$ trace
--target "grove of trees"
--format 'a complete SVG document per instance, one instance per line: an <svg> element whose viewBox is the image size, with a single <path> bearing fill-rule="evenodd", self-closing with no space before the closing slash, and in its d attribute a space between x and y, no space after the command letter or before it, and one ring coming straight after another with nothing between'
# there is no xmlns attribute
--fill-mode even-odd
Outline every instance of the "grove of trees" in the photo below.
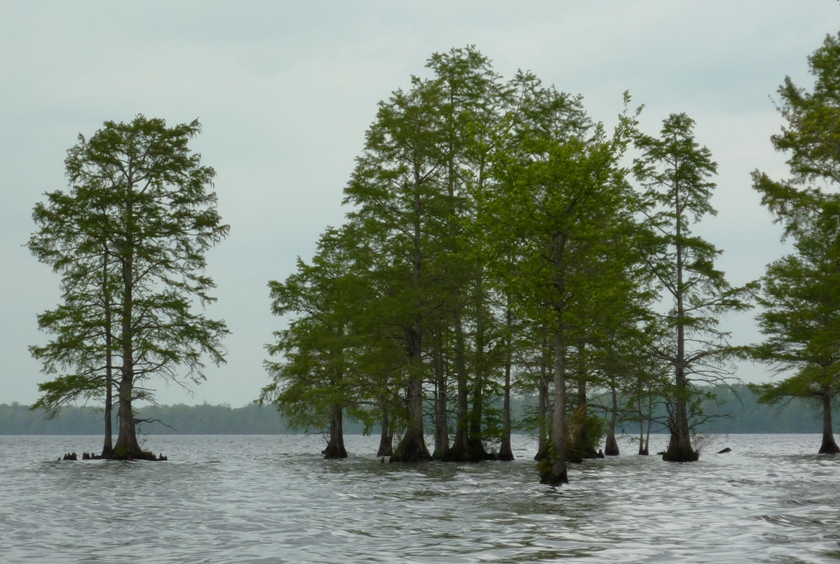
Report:
<svg viewBox="0 0 840 564"><path fill-rule="evenodd" d="M594 455L600 437L600 413L591 413L590 398L607 391L620 398L671 406L666 423L673 436L665 460L697 460L690 442L692 383L724 376L731 350L716 321L724 311L746 308L744 288L731 288L712 262L720 252L690 231L691 224L713 210L710 203L715 165L708 150L694 142L692 120L681 113L666 118L660 138L642 134L628 96L612 130L588 116L581 98L544 85L535 75L521 72L506 82L476 49L469 47L430 57L428 78L412 77L410 90L398 90L380 106L345 192L346 224L326 230L311 264L299 259L297 271L283 282L270 282L274 314L290 316L289 325L269 348L271 384L263 390L262 401L274 404L297 425L331 429L327 457L346 457L341 436L343 414L384 423L381 452L400 462L510 459L510 393L538 395L539 406L531 421L540 436L541 479L552 484L567 482L566 463ZM607 454L617 454L613 416ZM499 453L487 452L488 439L498 439ZM394 429L402 436L392 452L388 450ZM501 397L501 414L489 401ZM424 441L427 433L435 438L432 450Z"/></svg>
<svg viewBox="0 0 840 564"><path fill-rule="evenodd" d="M325 230L310 261L298 260L294 274L269 284L273 314L288 318L267 348L269 381L259 401L278 407L293 428L329 431L325 458L345 458L345 418L382 431L378 455L395 462L511 460L510 435L514 428L537 430L540 480L552 485L568 482L567 463L594 456L604 435L606 455L617 455L616 427L631 421L640 432L640 454L648 454L647 439L654 423L671 433L664 460L682 462L698 460L690 435L709 415L708 386L731 383L733 358L749 356L790 377L759 388L763 402L789 397L816 398L825 412L822 453L840 452L832 436L831 408L838 395L840 196L823 188L840 180L840 39L830 36L809 61L817 81L812 93L785 81L779 108L788 125L771 142L790 156L791 179L777 182L756 171L753 184L795 248L793 253L771 264L762 280L734 288L714 263L722 251L695 233L696 224L715 211L711 203L717 166L710 151L695 139L693 119L680 112L666 117L657 135L646 134L629 96L610 127L588 115L582 97L562 92L524 71L504 80L474 46L433 54L422 76L380 103L344 192L346 223ZM168 128L163 121L137 116L131 123L111 123L67 151L68 192L52 192L32 213L38 228L28 243L33 254L61 275L62 304L37 319L52 341L30 350L54 379L39 385L43 394L36 406L53 414L77 398L104 401L106 429L103 455L115 458L145 458L136 438L133 401L153 399L145 382L154 376L200 382L205 359L223 363L226 325L194 311L192 302L210 303L213 280L205 275L205 252L227 235L210 190L214 174L187 145L200 128L197 121ZM764 343L734 348L718 322L727 312L747 310L757 300ZM511 404L520 397L535 397L533 408L515 420ZM119 437L112 447L110 406L119 407Z"/></svg>

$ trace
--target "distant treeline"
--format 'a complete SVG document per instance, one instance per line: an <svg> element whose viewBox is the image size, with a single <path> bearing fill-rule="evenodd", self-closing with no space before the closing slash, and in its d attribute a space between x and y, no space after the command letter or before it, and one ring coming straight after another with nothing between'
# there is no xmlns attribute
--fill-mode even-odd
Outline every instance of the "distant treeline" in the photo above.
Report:
<svg viewBox="0 0 840 564"><path fill-rule="evenodd" d="M149 434L280 434L289 433L285 420L272 407L261 407L255 404L234 408L224 405L193 405L178 404L169 406L164 405L140 407L134 415L141 420L138 431ZM27 406L14 403L10 405L0 403L0 435L75 435L102 434L104 429L103 409L85 406L74 406L64 407L55 419L47 419L42 411L30 411ZM114 427L115 434L118 428L115 416Z"/></svg>
<svg viewBox="0 0 840 564"><path fill-rule="evenodd" d="M193 405L177 404L170 406L148 406L140 408L137 417L142 420L139 427L142 433L159 435L168 434L285 434L298 432L289 428L286 419L271 406L262 407L256 404L235 408L224 405ZM712 419L700 427L700 431L710 433L821 433L820 413L801 400L794 400L783 406L770 406L757 403L755 395L745 386L735 386L731 389L723 388L715 390L720 403L719 407L710 402L705 407L705 412L724 415ZM103 432L103 410L81 405L65 407L55 419L47 419L42 412L30 411L28 406L13 403L0 405L0 435L95 435ZM515 398L512 403L513 419L520 420L534 406L534 398ZM346 434L361 434L365 427L360 423L346 420L344 425ZM626 421L623 427L626 432L635 433L638 426ZM526 428L517 432L529 432Z"/></svg>
<svg viewBox="0 0 840 564"><path fill-rule="evenodd" d="M816 400L816 404L802 399L796 399L776 405L758 404L756 395L743 385L730 388L719 388L715 390L719 407L714 406L711 402L706 402L704 409L707 413L719 413L724 416L709 420L700 430L707 433L811 433L818 434L822 432L822 421L821 400ZM837 417L840 413L838 406L833 407L833 421L838 421Z"/></svg>
<svg viewBox="0 0 840 564"><path fill-rule="evenodd" d="M698 425L697 430L703 433L741 433L745 434L764 433L786 434L791 433L809 433L818 434L822 432L822 414L818 405L812 405L802 399L796 399L776 405L758 404L756 395L745 385L735 385L731 387L715 387L714 392L716 400L703 402L703 412L711 417L703 424ZM625 422L622 427L625 432L636 433L639 426ZM835 417L840 414L840 410L835 405L834 412Z"/></svg>

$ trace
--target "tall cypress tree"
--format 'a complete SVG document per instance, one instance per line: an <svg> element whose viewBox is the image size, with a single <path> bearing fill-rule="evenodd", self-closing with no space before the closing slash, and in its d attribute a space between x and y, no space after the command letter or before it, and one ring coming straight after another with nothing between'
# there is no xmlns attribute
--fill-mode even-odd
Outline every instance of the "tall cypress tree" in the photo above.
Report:
<svg viewBox="0 0 840 564"><path fill-rule="evenodd" d="M574 339L575 308L579 307L593 285L597 269L586 268L602 260L609 260L610 232L626 199L626 186L618 161L628 142L633 120L623 116L614 137L608 138L601 124L593 123L584 112L580 99L543 87L533 76L521 74L517 79L520 96L519 109L510 144L497 155L495 165L498 187L489 198L488 209L500 249L516 250L514 267L508 270L506 285L515 292L524 317L547 329L553 356L554 407L548 460L542 467L541 478L544 483L558 484L567 482L567 462L566 393L569 350Z"/></svg>
<svg viewBox="0 0 840 564"><path fill-rule="evenodd" d="M722 272L714 268L714 260L721 252L710 243L692 234L691 227L706 214L717 214L710 201L715 184L709 180L716 172L717 166L707 148L698 146L693 135L694 121L685 114L673 114L664 120L659 139L641 134L637 139L637 145L644 153L635 163L635 174L645 188L642 198L647 205L645 210L650 236L646 249L648 268L672 307L663 320L672 336L667 347L655 352L672 365L674 378L669 424L671 435L669 445L663 457L670 461L696 461L700 455L691 445L688 403L692 380L720 370L716 362L727 352L726 333L718 329L719 318L726 312L745 309L747 305L742 300L746 289L731 287Z"/></svg>
<svg viewBox="0 0 840 564"><path fill-rule="evenodd" d="M29 240L28 245L33 254L62 275L62 305L38 316L39 329L55 337L45 345L29 347L31 354L43 363L44 374L61 374L52 380L38 384L41 396L31 409L44 409L50 417L56 416L62 407L73 401L95 399L104 401L104 440L102 456L110 456L113 448L112 428L114 331L113 320L114 296L118 289L119 277L108 236L113 220L104 204L95 197L101 190L95 186L76 186L72 195L58 191L47 194L47 203L38 203L33 212L33 218L40 228Z"/></svg>
<svg viewBox="0 0 840 564"><path fill-rule="evenodd" d="M829 36L808 60L815 83L811 91L799 87L788 77L778 91L781 100L779 110L788 125L771 138L774 148L787 154L791 178L779 182L758 171L753 173L754 187L762 196L762 202L784 229L784 237L793 240L794 252L769 265L763 278L759 300L765 309L758 317L765 342L750 349L753 357L772 366L778 373L793 374L781 382L760 386L763 401L775 402L784 397L803 397L816 399L823 412L823 436L820 453L839 453L840 449L834 439L831 418L831 404L840 392L840 368L836 353L836 344L840 338L840 301L838 273L840 266L840 196L835 190L840 178L840 35Z"/></svg>
<svg viewBox="0 0 840 564"><path fill-rule="evenodd" d="M36 206L34 217L39 229L29 242L34 254L64 274L65 306L78 309L75 287L97 288L98 315L87 317L113 345L113 352L107 345L90 354L109 359L112 352L120 360L117 397L120 427L112 458L149 458L137 442L133 401L152 398L152 391L141 384L153 376L165 376L177 381L197 383L204 379L204 354L217 364L225 361L220 341L227 332L225 324L193 311L192 300L205 304L216 300L208 293L215 285L204 273L206 251L225 237L230 228L222 224L216 209L216 194L208 190L215 174L211 167L202 166L200 156L189 149L189 140L200 132L199 121L167 127L163 120L138 116L129 123L108 122L89 139L79 136L79 143L68 151L66 168L71 187L68 195L50 195L48 205ZM94 379L90 371L72 375L83 377L65 381L59 396L79 395L79 389L108 379ZM92 337L62 344L69 356L90 347L95 341ZM68 221L56 221L57 202L64 202L78 212ZM90 242L90 256L78 255L73 241ZM32 353L48 362L46 349L34 348ZM72 276L79 275L72 285L65 282ZM79 357L72 361L78 366L85 365Z"/></svg>
<svg viewBox="0 0 840 564"><path fill-rule="evenodd" d="M432 460L425 442L423 414L424 384L429 375L424 355L429 325L443 300L440 272L435 269L441 253L440 238L444 233L448 202L445 187L442 183L443 166L441 156L444 140L440 123L441 93L434 83L414 78L410 91L396 91L389 100L381 103L374 123L367 132L365 149L345 190L345 201L355 207L347 216L364 244L377 251L381 258L373 274L381 290L379 298L383 307L375 308L383 316L380 323L394 329L394 339L402 343L405 353L405 362L401 369L405 394L406 432L393 454L392 461L417 462Z"/></svg>

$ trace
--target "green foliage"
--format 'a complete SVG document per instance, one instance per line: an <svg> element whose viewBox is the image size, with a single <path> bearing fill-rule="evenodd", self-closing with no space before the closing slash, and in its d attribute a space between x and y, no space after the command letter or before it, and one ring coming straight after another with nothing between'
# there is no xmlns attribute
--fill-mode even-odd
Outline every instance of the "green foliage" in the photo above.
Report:
<svg viewBox="0 0 840 564"><path fill-rule="evenodd" d="M228 333L224 322L210 319L192 310L194 300L203 305L212 302L213 280L205 275L205 252L224 238L229 230L217 214L215 193L210 190L215 172L189 149L189 141L201 131L198 121L167 127L164 121L139 115L129 123L106 122L89 140L80 134L78 144L70 148L65 162L70 191L48 193L46 204L37 204L32 215L38 229L28 241L31 252L62 275L62 306L39 317L39 328L57 337L44 347L32 347L32 354L43 362L45 373L69 372L41 388L46 393L39 404L52 411L73 399L95 397L110 383L113 356L118 360L122 422L119 449L127 455L140 451L133 436L132 400L151 399L151 389L139 384L156 375L187 383L198 383L204 379L204 356L217 364L225 360L220 340Z"/></svg>
<svg viewBox="0 0 840 564"><path fill-rule="evenodd" d="M602 441L607 433L607 421L598 414L583 408L572 410L567 423L568 459L579 463L586 455L598 451Z"/></svg>
<svg viewBox="0 0 840 564"><path fill-rule="evenodd" d="M565 424L566 387L613 389L653 405L667 389L662 376L664 362L691 368L691 376L717 369L715 363L727 350L716 320L723 312L742 308L741 289L731 289L712 264L719 251L689 232L690 219L714 212L709 203L715 166L707 150L698 148L692 137L693 120L682 114L666 119L662 140L637 134L638 111L624 110L611 133L584 110L582 98L544 86L533 74L521 73L505 84L487 59L472 47L433 54L427 64L429 78L412 77L410 85L381 102L343 196L349 208L342 246L352 262L338 269L353 279L356 290L342 290L341 296L308 280L305 291L307 307L275 307L275 313L298 315L269 350L280 359L267 365L274 382L264 390L263 400L275 403L300 426L324 426L330 405L386 407L403 420L405 443L422 451L424 415L433 413L440 456L450 460L480 460L480 440L494 440L497 430L495 407L508 386L523 394L540 390L556 429ZM702 349L678 357L672 347L676 331L711 336ZM656 317L651 305L662 289L679 292L679 315ZM624 157L634 140L644 153L634 170L646 187L641 195L633 191ZM289 280L272 288L274 300L285 300L302 289ZM440 444L454 431L455 440L449 453ZM674 263L690 275L684 280L675 275ZM671 156L680 162L669 168Z"/></svg>
<svg viewBox="0 0 840 564"><path fill-rule="evenodd" d="M557 452L556 447L553 441L548 441L548 455L537 462L537 469L541 482L547 479L552 473L554 462L557 456Z"/></svg>
<svg viewBox="0 0 840 564"><path fill-rule="evenodd" d="M715 373L714 362L730 352L725 342L727 334L717 328L720 318L727 312L744 310L750 306L744 301L751 287L732 288L722 272L714 268L714 260L721 252L708 242L692 234L691 226L706 215L717 215L710 201L715 184L709 180L718 170L707 147L699 147L694 138L694 121L684 114L672 114L663 123L659 138L643 135L637 136L636 145L645 153L634 162L634 173L646 190L641 194L642 210L647 230L647 240L643 241L647 267L654 280L654 284L672 305L671 311L661 318L664 332L670 332L671 349L658 349L658 353L677 369L692 374ZM684 349L688 337L700 344L695 350Z"/></svg>
<svg viewBox="0 0 840 564"><path fill-rule="evenodd" d="M645 189L641 196L643 213L648 234L643 246L647 269L655 286L666 298L671 310L657 321L657 333L662 337L651 347L655 356L671 365L674 375L673 386L667 389L668 424L673 437L664 459L682 461L697 460L690 443L690 387L695 380L717 380L732 373L725 361L734 354L727 341L728 334L718 328L720 318L727 312L745 310L750 306L745 300L750 288L734 288L727 282L724 273L714 268L714 260L721 252L708 242L692 234L690 227L704 216L717 213L710 201L715 184L709 180L718 170L707 148L698 146L694 138L694 121L685 114L673 114L664 120L659 138L639 134L635 145L644 152L634 163L634 174Z"/></svg>
<svg viewBox="0 0 840 564"><path fill-rule="evenodd" d="M809 58L810 69L816 80L812 92L795 86L789 77L778 90L781 99L780 112L787 122L781 133L771 137L774 148L787 154L791 178L776 182L757 170L753 175L754 187L762 196L762 202L784 228L784 237L792 239L794 252L768 265L756 297L764 309L757 318L765 341L745 349L751 357L772 366L777 373L788 375L783 381L758 387L763 402L776 403L787 397L820 399L824 414L824 438L831 443L831 400L840 394L840 366L837 355L837 344L840 339L840 198L837 193L823 190L822 185L835 188L840 178L840 155L837 146L840 135L840 42L837 37L828 36L821 47Z"/></svg>

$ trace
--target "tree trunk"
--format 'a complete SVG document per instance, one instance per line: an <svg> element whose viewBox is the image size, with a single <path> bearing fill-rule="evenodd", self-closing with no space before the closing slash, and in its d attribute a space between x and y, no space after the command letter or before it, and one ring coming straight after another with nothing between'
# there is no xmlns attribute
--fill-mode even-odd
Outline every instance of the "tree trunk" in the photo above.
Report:
<svg viewBox="0 0 840 564"><path fill-rule="evenodd" d="M155 458L151 453L145 452L140 448L136 436L136 428L132 405L133 383L133 374L131 370L124 367L118 393L119 417L119 433L117 442L113 450L112 458L121 460L142 459ZM123 365L127 364L126 358Z"/></svg>
<svg viewBox="0 0 840 564"><path fill-rule="evenodd" d="M604 452L605 456L618 456L620 453L615 434L618 408L617 395L615 386L611 386L611 390L612 405L609 425Z"/></svg>
<svg viewBox="0 0 840 564"><path fill-rule="evenodd" d="M589 441L589 431L586 425L580 425L573 447L579 454L580 459L593 457L593 453L586 452L586 446ZM587 400L586 383L582 369L578 374L577 405L577 413L585 414L588 408Z"/></svg>
<svg viewBox="0 0 840 564"><path fill-rule="evenodd" d="M382 407L381 429L380 442L376 457L391 457L393 454L393 432L391 428L389 413L389 409L385 406Z"/></svg>
<svg viewBox="0 0 840 564"><path fill-rule="evenodd" d="M586 458L597 458L599 454L595 451L592 439L591 441L590 429L586 424L588 408L586 373L586 368L585 364L582 360L578 370L577 405L577 412L580 416L578 431L574 439L574 443L567 451L567 457L570 462L580 463ZM580 357L583 357L583 353L585 346L583 342L579 343Z"/></svg>
<svg viewBox="0 0 840 564"><path fill-rule="evenodd" d="M511 423L510 404L512 355L510 339L508 336L507 348L504 369L504 393L502 417L502 432L500 449L496 459L502 461L513 461L514 457L512 452L511 441ZM506 310L506 325L509 335L511 330L512 322L512 315L509 305Z"/></svg>
<svg viewBox="0 0 840 564"><path fill-rule="evenodd" d="M112 369L109 358L106 370L106 393L104 417L105 419L105 432L103 448L101 456L104 458L110 458L113 452L113 433L112 429L113 425L113 415L112 378Z"/></svg>
<svg viewBox="0 0 840 564"><path fill-rule="evenodd" d="M541 476L541 483L553 485L568 483L568 478L566 464L565 424L566 412L565 405L566 401L565 378L565 344L561 328L555 329L554 341L555 345L554 376L555 394L552 429L552 441L553 451L550 458L550 467Z"/></svg>
<svg viewBox="0 0 840 564"><path fill-rule="evenodd" d="M493 459L493 455L486 452L483 442L482 422L483 412L483 406L482 379L480 375L476 375L473 397L473 407L470 419L469 460L478 461Z"/></svg>
<svg viewBox="0 0 840 564"><path fill-rule="evenodd" d="M423 420L423 386L421 353L419 336L415 334L410 339L411 347L410 352L412 372L409 379L407 394L407 404L408 412L406 433L394 451L390 461L414 463L431 461L432 458L425 443Z"/></svg>
<svg viewBox="0 0 840 564"><path fill-rule="evenodd" d="M681 428L678 430L672 427L668 448L663 454L663 461L680 462L690 462L699 460L699 453L693 449L691 445L689 432ZM680 426L678 422L675 425Z"/></svg>
<svg viewBox="0 0 840 564"><path fill-rule="evenodd" d="M432 457L427 448L423 431L422 392L422 379L414 377L409 381L408 398L408 417L406 433L394 451L389 462L399 462L414 463L431 461Z"/></svg>
<svg viewBox="0 0 840 564"><path fill-rule="evenodd" d="M345 447L343 437L343 420L342 409L339 404L333 404L331 409L330 428L330 437L329 442L323 454L325 459L342 459L348 457Z"/></svg>
<svg viewBox="0 0 840 564"><path fill-rule="evenodd" d="M538 431L538 451L534 458L537 462L548 458L549 454L547 421L548 409L548 389L545 351L546 349L545 343L543 343L543 352L540 370L540 380L538 386L538 415L537 419Z"/></svg>
<svg viewBox="0 0 840 564"><path fill-rule="evenodd" d="M390 459L391 462L424 462L433 460L425 443L423 420L423 370L422 347L423 331L422 298L417 296L414 306L415 312L412 329L406 331L406 336L409 355L409 379L407 389L407 405L408 411L406 432ZM414 174L415 182L414 205L413 262L413 289L420 296L421 288L422 259L421 244L421 207L420 188L422 182L419 170L415 167Z"/></svg>
<svg viewBox="0 0 840 564"><path fill-rule="evenodd" d="M442 349L442 339L439 330L436 333L436 345L433 357L434 361L435 379L436 385L435 408L435 444L433 458L437 460L445 459L449 449L449 435L447 405L447 386Z"/></svg>
<svg viewBox="0 0 840 564"><path fill-rule="evenodd" d="M470 458L476 461L495 459L494 455L487 453L483 441L483 409L484 405L483 396L483 386L485 375L485 363L484 359L485 347L485 335L483 305L483 278L480 274L477 281L476 298L478 302L477 307L475 335L475 364L474 368L475 376L473 388L473 399L472 412L470 416L469 444Z"/></svg>
<svg viewBox="0 0 840 564"><path fill-rule="evenodd" d="M687 413L687 399L688 389L685 371L685 328L683 322L685 318L683 274L683 250L680 242L682 235L682 228L679 219L681 215L681 205L679 199L679 192L677 189L676 212L677 219L676 228L676 253L677 285L676 290L677 312L677 354L675 364L675 379L676 401L675 420L671 422L671 435L667 451L663 455L663 461L686 462L699 460L699 453L692 448Z"/></svg>
<svg viewBox="0 0 840 564"><path fill-rule="evenodd" d="M823 432L822 443L818 454L840 454L840 448L835 441L833 434L832 417L832 411L830 387L826 385L823 388Z"/></svg>
<svg viewBox="0 0 840 564"><path fill-rule="evenodd" d="M670 429L671 433L668 447L663 456L663 460L674 462L686 462L697 461L699 458L699 453L692 448L687 417L687 401L684 395L686 391L684 382L682 388L678 387L674 420L670 422Z"/></svg>
<svg viewBox="0 0 840 564"><path fill-rule="evenodd" d="M484 413L484 398L481 387L481 382L482 378L477 376L473 393L473 408L470 417L470 460L491 460L496 457L486 451L484 447L484 434L482 431L481 419Z"/></svg>
<svg viewBox="0 0 840 564"><path fill-rule="evenodd" d="M641 397L637 401L638 412L640 416L639 423L640 427L639 446L639 450L638 454L645 456L649 455L649 442L651 426L652 424L650 419L647 420L647 437L645 437L645 426L644 428L645 421L642 417Z"/></svg>
<svg viewBox="0 0 840 564"><path fill-rule="evenodd" d="M112 329L111 325L112 321L112 317L108 279L109 254L107 242L104 247L103 268L103 293L105 324L106 374L106 391L104 416L105 422L105 432L103 448L101 456L104 458L110 458L113 452L113 421L112 417L113 401L112 393L113 385Z"/></svg>
<svg viewBox="0 0 840 564"><path fill-rule="evenodd" d="M455 435L453 444L444 460L456 462L469 461L469 445L470 441L469 432L469 409L468 386L465 355L465 342L461 317L460 295L457 291L455 297L456 303L454 314L455 350L455 367L457 374L457 383L458 405Z"/></svg>
<svg viewBox="0 0 840 564"><path fill-rule="evenodd" d="M128 202L126 206L126 229L128 234L125 242L126 250L122 256L122 279L123 299L121 315L121 340L122 358L121 377L118 394L119 410L119 435L111 458L122 460L155 458L153 454L142 451L137 440L134 416L132 407L134 376L133 319L133 286L134 282L133 259L133 240L131 236L134 221L132 203Z"/></svg>

